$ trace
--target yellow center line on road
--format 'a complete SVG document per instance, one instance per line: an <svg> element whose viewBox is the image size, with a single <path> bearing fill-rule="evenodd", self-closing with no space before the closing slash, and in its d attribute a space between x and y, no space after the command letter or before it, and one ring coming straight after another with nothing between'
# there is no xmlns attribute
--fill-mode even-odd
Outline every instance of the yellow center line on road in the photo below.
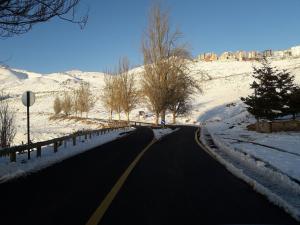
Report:
<svg viewBox="0 0 300 225"><path fill-rule="evenodd" d="M120 190L130 174L147 150L157 141L154 137L153 139L143 150L134 160L129 166L118 180L111 190L106 196L99 206L90 218L86 224L87 225L98 225L101 221L105 213Z"/></svg>

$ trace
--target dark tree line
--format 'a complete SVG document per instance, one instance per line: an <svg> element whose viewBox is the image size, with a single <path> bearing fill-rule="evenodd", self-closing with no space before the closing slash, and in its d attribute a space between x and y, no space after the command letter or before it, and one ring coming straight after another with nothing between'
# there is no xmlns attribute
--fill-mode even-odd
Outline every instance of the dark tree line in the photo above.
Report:
<svg viewBox="0 0 300 225"><path fill-rule="evenodd" d="M294 82L294 77L291 73L286 70L279 70L275 67L272 67L268 61L263 60L261 67L254 67L253 78L254 76L255 80L249 87L254 90L253 94L245 98L240 98L247 106L248 111L255 116L258 120L261 118L265 119L272 120L279 117L289 115L293 115L294 120L297 113L300 113L300 88Z"/></svg>
<svg viewBox="0 0 300 225"><path fill-rule="evenodd" d="M79 4L80 0L0 0L0 37L7 37L22 34L28 32L35 24L47 21L54 17L57 17L63 20L74 23L79 24L82 29L87 22L88 16L87 14L79 18L76 17L76 6Z"/></svg>

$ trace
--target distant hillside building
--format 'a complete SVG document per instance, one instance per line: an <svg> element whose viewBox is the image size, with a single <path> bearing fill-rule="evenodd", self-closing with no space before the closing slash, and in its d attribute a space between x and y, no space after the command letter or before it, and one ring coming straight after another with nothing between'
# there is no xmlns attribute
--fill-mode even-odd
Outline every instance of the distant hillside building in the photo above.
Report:
<svg viewBox="0 0 300 225"><path fill-rule="evenodd" d="M292 52L291 49L286 50L282 51L284 52L284 57L287 58L291 57L292 56Z"/></svg>
<svg viewBox="0 0 300 225"><path fill-rule="evenodd" d="M209 62L220 60L221 61L232 61L236 60L241 61L252 61L261 59L264 57L268 58L271 57L275 59L281 59L293 57L300 57L300 46L294 46L289 49L280 51L274 51L270 49L265 50L262 52L255 51L251 51L247 52L242 50L234 52L235 53L227 51L223 53L218 57L218 55L213 52L210 52L199 55L196 60L199 60Z"/></svg>
<svg viewBox="0 0 300 225"><path fill-rule="evenodd" d="M251 51L249 52L248 53L248 59L251 60L255 60L260 57L259 56L259 55L257 51Z"/></svg>
<svg viewBox="0 0 300 225"><path fill-rule="evenodd" d="M278 58L284 58L284 51L273 51L273 57Z"/></svg>
<svg viewBox="0 0 300 225"><path fill-rule="evenodd" d="M234 53L236 60L240 61L244 61L247 57L247 52L245 51L238 51Z"/></svg>
<svg viewBox="0 0 300 225"><path fill-rule="evenodd" d="M294 57L300 57L300 46L295 46L291 48L291 55Z"/></svg>
<svg viewBox="0 0 300 225"><path fill-rule="evenodd" d="M220 57L218 58L223 61L234 60L235 59L235 55L231 52L226 52L222 53Z"/></svg>
<svg viewBox="0 0 300 225"><path fill-rule="evenodd" d="M270 49L263 51L263 57L272 57L273 55L273 51Z"/></svg>
<svg viewBox="0 0 300 225"><path fill-rule="evenodd" d="M217 54L216 54L213 52L208 52L210 53L205 53L200 55L198 58L198 59L202 61L206 61L209 62L218 60L218 58Z"/></svg>

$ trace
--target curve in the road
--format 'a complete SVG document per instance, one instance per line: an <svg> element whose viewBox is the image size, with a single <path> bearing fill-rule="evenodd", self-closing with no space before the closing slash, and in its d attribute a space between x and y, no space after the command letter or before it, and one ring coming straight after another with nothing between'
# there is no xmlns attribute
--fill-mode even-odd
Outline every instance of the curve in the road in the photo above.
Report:
<svg viewBox="0 0 300 225"><path fill-rule="evenodd" d="M178 131L169 135L160 141L151 146L151 150L147 151L139 163L132 172L126 181L123 187L110 206L103 218L101 224L105 225L122 224L145 224L149 225L180 224L246 224L297 224L295 220L287 214L281 209L271 203L263 196L255 192L251 187L241 180L235 177L220 164L199 147L194 138L196 128L190 127L183 127Z"/></svg>

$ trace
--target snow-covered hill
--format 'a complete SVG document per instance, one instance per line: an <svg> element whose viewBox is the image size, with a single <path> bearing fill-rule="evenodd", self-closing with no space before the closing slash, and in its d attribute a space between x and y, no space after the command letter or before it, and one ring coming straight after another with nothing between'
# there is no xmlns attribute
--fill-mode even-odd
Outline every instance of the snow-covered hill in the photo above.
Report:
<svg viewBox="0 0 300 225"><path fill-rule="evenodd" d="M48 74L41 74L15 69L0 67L0 89L2 89L12 97L9 100L12 106L16 110L18 131L15 143L16 145L26 140L26 117L25 108L21 103L20 97L24 91L30 90L36 93L37 98L35 105L31 106L32 118L32 136L34 141L39 141L69 133L79 129L90 128L91 125L87 125L79 122L69 121L58 122L47 119L54 113L52 107L54 98L58 95L61 96L64 91L69 91L79 86L81 81L89 82L93 92L96 97L100 97L101 91L103 84L104 73L96 72L69 71L65 72ZM194 124L204 120L210 119L214 114L211 110L226 104L238 101L241 96L245 96L250 93L249 86L252 80L251 74L254 62L224 62L218 61L216 62L190 62L189 67L191 72L196 79L206 79L203 83L203 94L197 94L194 96L193 109L190 114L177 120L182 123ZM296 77L296 81L300 84L300 59L289 59L285 60L275 61L271 64L282 69L287 69L293 73ZM102 106L99 99L89 116L92 118L107 118L108 114ZM141 105L131 113L131 120L138 120L138 111L147 111L146 105ZM139 67L130 71L136 75L138 81L143 67ZM149 121L153 121L153 116L149 112L149 116L144 120ZM171 122L171 115L167 115L167 121Z"/></svg>
<svg viewBox="0 0 300 225"><path fill-rule="evenodd" d="M300 214L299 199L293 195L299 196L300 190L300 174L299 170L300 154L299 146L300 142L299 133L293 132L288 132L273 134L260 134L247 130L246 126L255 120L246 110L244 104L240 102L240 97L250 94L249 84L253 81L252 75L253 67L258 63L250 62L226 62L219 61L215 62L189 62L190 73L198 80L202 80L203 94L194 94L193 99L193 105L191 114L178 118L177 122L185 124L197 124L202 123L206 125L201 131L210 135L223 153L228 153L225 165L230 168L235 168L230 162L231 153L239 166L233 171L238 171L239 177L245 177L246 166L251 164L249 171L253 174L260 171L269 178L263 179L256 179L252 185L258 190L265 190L261 194L266 194L270 200L282 207L296 219L300 221ZM0 90L3 89L11 97L5 101L8 101L16 113L17 133L14 144L19 144L26 141L26 109L21 102L21 96L24 91L30 90L36 93L36 102L31 108L31 137L34 142L45 140L68 134L78 130L98 128L104 124L92 118L108 118L108 114L102 106L100 97L104 81L104 73L96 72L69 71L60 73L46 74L41 74L20 70L0 67ZM79 86L82 81L90 83L93 94L99 98L95 106L89 114L90 121L66 120L48 120L53 114L53 101L56 96L62 96L65 91L70 91ZM300 58L273 61L272 65L282 69L286 69L295 75L296 83L300 84ZM154 116L148 111L146 106L141 104L131 114L131 120L139 120L154 121ZM143 67L139 67L130 71L136 75L136 81L140 80ZM138 111L146 111L147 118L139 118ZM172 116L167 114L167 123L172 121ZM263 185L265 189L257 188ZM5 169L10 168L3 164ZM280 197L274 197L274 193ZM273 192L272 188L277 190Z"/></svg>

